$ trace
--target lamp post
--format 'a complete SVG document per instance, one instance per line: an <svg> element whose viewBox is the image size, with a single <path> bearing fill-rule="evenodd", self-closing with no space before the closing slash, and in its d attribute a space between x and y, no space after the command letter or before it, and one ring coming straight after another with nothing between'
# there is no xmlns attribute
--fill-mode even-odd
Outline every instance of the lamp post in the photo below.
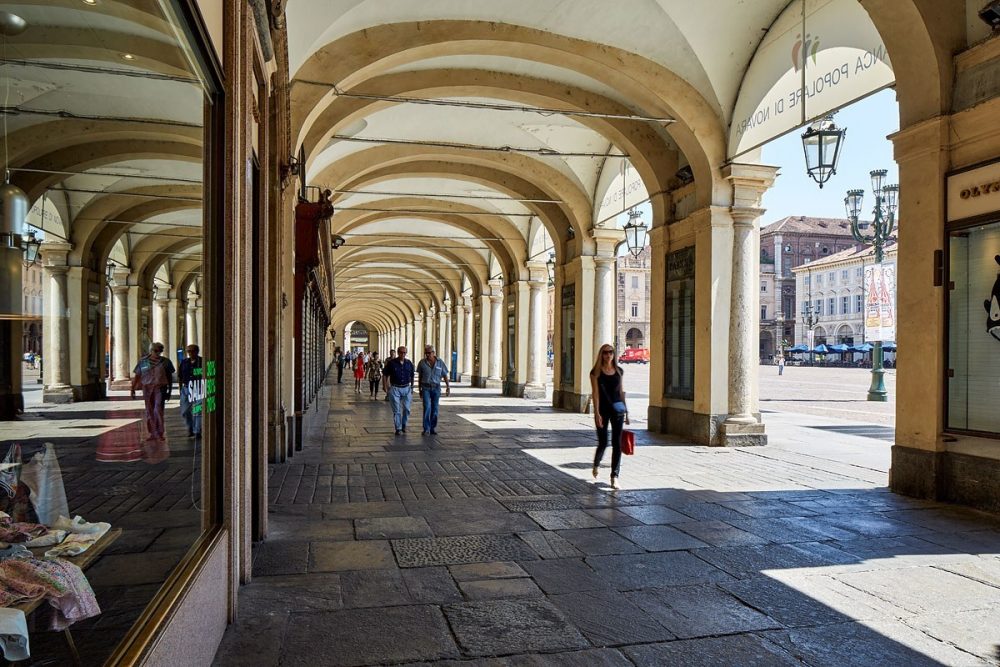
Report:
<svg viewBox="0 0 1000 667"><path fill-rule="evenodd" d="M776 344L777 355L776 360L784 356L784 338L783 340L785 317L783 311L779 309L775 319L777 331Z"/></svg>
<svg viewBox="0 0 1000 667"><path fill-rule="evenodd" d="M801 135L806 165L807 173L822 189L823 185L836 171L843 142L846 136L846 129L837 127L830 115L811 123L806 132Z"/></svg>
<svg viewBox="0 0 1000 667"><path fill-rule="evenodd" d="M875 200L873 211L874 221L869 225L859 220L864 194L864 189L849 190L844 201L853 236L859 243L872 245L874 250L875 264L881 266L884 258L884 248L891 238L895 227L895 215L898 203L899 185L885 185L886 169L870 171L871 184ZM886 402L888 397L884 382L883 351L883 340L876 340L872 351L873 357L872 378L867 400L871 401Z"/></svg>
<svg viewBox="0 0 1000 667"><path fill-rule="evenodd" d="M818 323L818 319L815 314L813 309L810 289L810 298L807 302L805 308L802 313L803 319L803 324L805 325L807 334L805 339L809 342L810 364L814 364L814 354L812 350L814 346L810 338L809 333L812 332L814 326Z"/></svg>

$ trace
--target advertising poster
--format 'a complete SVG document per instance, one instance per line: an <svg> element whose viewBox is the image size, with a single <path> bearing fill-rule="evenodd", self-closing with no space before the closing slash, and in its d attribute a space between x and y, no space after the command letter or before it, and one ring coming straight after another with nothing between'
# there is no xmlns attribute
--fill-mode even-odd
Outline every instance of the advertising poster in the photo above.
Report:
<svg viewBox="0 0 1000 667"><path fill-rule="evenodd" d="M864 307L865 339L870 342L879 341L894 341L896 336L895 299L895 264L876 264L865 267L864 276L865 302Z"/></svg>

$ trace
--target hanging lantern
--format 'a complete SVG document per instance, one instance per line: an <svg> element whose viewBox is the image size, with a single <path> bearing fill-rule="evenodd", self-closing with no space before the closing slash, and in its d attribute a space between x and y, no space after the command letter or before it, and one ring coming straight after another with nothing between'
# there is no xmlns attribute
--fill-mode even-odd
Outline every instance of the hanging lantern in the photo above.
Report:
<svg viewBox="0 0 1000 667"><path fill-rule="evenodd" d="M22 312L22 266L23 258L21 246L23 225L28 213L29 201L23 190L7 180L0 188L0 272L5 278L5 287L0 292L0 318L18 318Z"/></svg>
<svg viewBox="0 0 1000 667"><path fill-rule="evenodd" d="M811 123L808 130L801 135L808 175L822 188L824 184L836 171L843 142L846 135L846 129L837 127L830 116Z"/></svg>
<svg viewBox="0 0 1000 667"><path fill-rule="evenodd" d="M647 228L641 219L641 215L638 210L633 208L629 210L629 220L623 229L625 233L627 247L629 251L634 257L638 257L646 245L647 241Z"/></svg>
<svg viewBox="0 0 1000 667"><path fill-rule="evenodd" d="M35 229L30 229L23 237L23 260L26 268L34 265L38 260L41 241L37 238Z"/></svg>

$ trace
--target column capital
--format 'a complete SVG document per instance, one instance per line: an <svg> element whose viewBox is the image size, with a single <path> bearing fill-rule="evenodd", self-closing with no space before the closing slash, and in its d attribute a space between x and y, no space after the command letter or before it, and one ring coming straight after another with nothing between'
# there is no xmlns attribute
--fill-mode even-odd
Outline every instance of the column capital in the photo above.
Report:
<svg viewBox="0 0 1000 667"><path fill-rule="evenodd" d="M492 304L501 304L503 300L503 293L495 293L488 296Z"/></svg>
<svg viewBox="0 0 1000 667"><path fill-rule="evenodd" d="M595 264L599 267L611 267L616 263L617 257L615 256L598 255L594 257Z"/></svg>
<svg viewBox="0 0 1000 667"><path fill-rule="evenodd" d="M730 210L734 225L738 226L742 225L751 226L765 213L765 209L753 207L741 207L733 206Z"/></svg>
<svg viewBox="0 0 1000 667"><path fill-rule="evenodd" d="M74 248L71 243L55 240L45 240L41 246L41 256L46 268L54 266L66 266L68 261L68 254Z"/></svg>
<svg viewBox="0 0 1000 667"><path fill-rule="evenodd" d="M68 273L70 267L64 264L58 265L50 265L46 264L43 268L49 275L54 276L59 276L64 275Z"/></svg>
<svg viewBox="0 0 1000 667"><path fill-rule="evenodd" d="M548 284L547 280L530 280L526 281L531 292L540 291L544 290Z"/></svg>
<svg viewBox="0 0 1000 667"><path fill-rule="evenodd" d="M722 168L723 177L733 185L733 207L755 207L759 206L763 193L773 185L778 171L778 167L757 164L731 163Z"/></svg>
<svg viewBox="0 0 1000 667"><path fill-rule="evenodd" d="M615 248L625 240L625 235L624 230L617 228L602 227L598 228L596 227L591 230L591 235L596 244L598 253L614 256Z"/></svg>

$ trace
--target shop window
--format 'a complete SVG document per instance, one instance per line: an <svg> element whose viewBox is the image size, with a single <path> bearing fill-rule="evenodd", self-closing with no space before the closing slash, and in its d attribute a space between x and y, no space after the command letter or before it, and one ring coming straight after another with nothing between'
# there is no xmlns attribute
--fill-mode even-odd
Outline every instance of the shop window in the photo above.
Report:
<svg viewBox="0 0 1000 667"><path fill-rule="evenodd" d="M575 347L575 285L567 285L562 288L561 299L561 324L560 377L563 384L571 385L574 379Z"/></svg>
<svg viewBox="0 0 1000 667"><path fill-rule="evenodd" d="M222 423L218 418L222 279L223 138L214 131L222 126L224 103L212 45L203 43L189 2L162 0L155 2L59 3L23 4L31 48L21 51L8 74L16 81L57 82L46 89L47 103L61 114L21 117L12 128L12 158L25 149L23 130L45 135L47 155L36 164L60 165L46 176L53 192L75 185L73 212L92 211L80 220L45 217L38 222L44 268L25 274L23 287L39 282L45 291L28 301L40 314L41 368L25 377L45 411L14 447L0 451L23 472L18 490L30 469L43 476L44 494L0 494L0 509L17 521L45 524L51 551L81 565L100 602L100 615L73 623L82 664L105 664L155 597L162 606L149 608L150 618L170 617L169 601L184 593L175 582L169 595L159 595L161 587L189 562L205 555L191 548L220 525ZM40 617L30 624L31 659L39 664L65 661L62 634L46 632ZM79 515L97 533L61 535L55 529L78 530L65 518ZM78 117L93 118L94 137L77 135ZM70 25L89 46L62 44ZM67 418L86 416L89 426L66 432ZM138 49L142 57L114 64L115 56ZM127 208L108 193L131 192ZM198 345L197 362L187 360L187 345ZM66 237L75 245L64 251L53 243Z"/></svg>
<svg viewBox="0 0 1000 667"><path fill-rule="evenodd" d="M666 397L686 399L693 399L694 369L694 289L695 253L691 247L667 255L666 310L665 332L666 336L666 354L664 393Z"/></svg>
<svg viewBox="0 0 1000 667"><path fill-rule="evenodd" d="M947 424L950 429L996 434L1000 433L1000 413L997 409L997 383L1000 376L1000 222L954 232L949 235L950 285L948 300L948 341Z"/></svg>

